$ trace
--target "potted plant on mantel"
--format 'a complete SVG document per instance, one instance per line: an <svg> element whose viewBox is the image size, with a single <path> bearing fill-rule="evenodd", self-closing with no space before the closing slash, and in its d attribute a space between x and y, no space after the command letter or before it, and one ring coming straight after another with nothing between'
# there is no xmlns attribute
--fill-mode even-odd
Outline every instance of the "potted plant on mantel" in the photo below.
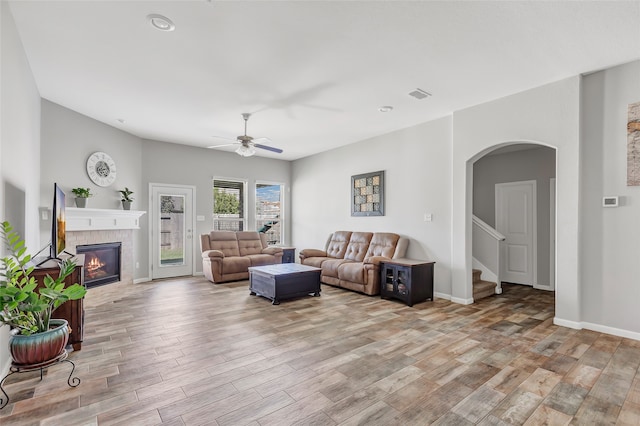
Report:
<svg viewBox="0 0 640 426"><path fill-rule="evenodd" d="M75 199L75 203L77 207L81 208L85 208L86 204L87 198L91 197L94 194L91 194L90 188L85 188L80 187L76 188L73 188L72 191L76 197Z"/></svg>
<svg viewBox="0 0 640 426"><path fill-rule="evenodd" d="M121 197L122 205L124 210L130 210L132 201L135 199L131 198L131 194L133 194L132 190L131 192L126 186L124 190L119 190Z"/></svg>
<svg viewBox="0 0 640 426"><path fill-rule="evenodd" d="M60 273L56 279L48 275L44 278L43 287L38 289L38 283L32 275L34 269L30 255L25 254L27 250L22 239L13 229L9 223L5 221L0 226L1 239L6 246L8 254L0 259L0 324L10 325L9 351L13 359L13 365L25 368L32 366L43 366L55 361L64 354L65 347L68 341L69 333L67 321L63 319L51 319L52 313L65 301L82 299L86 293L85 287L77 283L66 286L64 280L73 272L76 265L72 260L64 260L59 263Z"/></svg>

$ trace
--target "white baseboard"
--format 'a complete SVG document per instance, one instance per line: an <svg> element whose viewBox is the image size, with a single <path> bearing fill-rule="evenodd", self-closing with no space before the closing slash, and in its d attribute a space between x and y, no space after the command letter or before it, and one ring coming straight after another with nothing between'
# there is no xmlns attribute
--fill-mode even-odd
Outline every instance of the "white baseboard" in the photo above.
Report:
<svg viewBox="0 0 640 426"><path fill-rule="evenodd" d="M451 300L451 295L437 292L434 292L434 298L438 298L447 300Z"/></svg>
<svg viewBox="0 0 640 426"><path fill-rule="evenodd" d="M466 305L473 304L474 302L473 298L467 299L452 297L451 295L443 293L435 292L433 297L452 301L450 302Z"/></svg>
<svg viewBox="0 0 640 426"><path fill-rule="evenodd" d="M608 326L586 322L578 322L566 320L555 317L553 321L555 325L563 326L568 328L577 329L585 329L621 337L640 341L640 333Z"/></svg>
<svg viewBox="0 0 640 426"><path fill-rule="evenodd" d="M586 322L582 322L583 328L594 331L600 332L617 336L631 339L640 341L640 333L622 329L596 324Z"/></svg>
<svg viewBox="0 0 640 426"><path fill-rule="evenodd" d="M148 277L144 277L142 278L138 278L133 280L133 284L137 284L151 281L152 280Z"/></svg>
<svg viewBox="0 0 640 426"><path fill-rule="evenodd" d="M465 305L469 305L474 303L474 299L472 298L465 299L461 298L453 297L453 296L450 298L451 302Z"/></svg>
<svg viewBox="0 0 640 426"><path fill-rule="evenodd" d="M204 276L204 273L202 272L196 272L192 275L195 276Z"/></svg>
<svg viewBox="0 0 640 426"><path fill-rule="evenodd" d="M578 329L578 330L583 328L581 323L562 319L554 316L553 323L556 325L574 329Z"/></svg>

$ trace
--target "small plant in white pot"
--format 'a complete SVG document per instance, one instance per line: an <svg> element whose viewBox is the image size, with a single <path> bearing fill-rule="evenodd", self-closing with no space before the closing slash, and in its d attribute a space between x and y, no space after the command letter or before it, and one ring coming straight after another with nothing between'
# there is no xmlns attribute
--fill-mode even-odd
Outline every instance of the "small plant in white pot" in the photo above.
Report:
<svg viewBox="0 0 640 426"><path fill-rule="evenodd" d="M85 188L80 187L76 188L73 188L72 191L76 197L75 199L75 203L77 207L82 208L86 207L86 204L87 198L91 197L94 194L91 194L90 188Z"/></svg>
<svg viewBox="0 0 640 426"><path fill-rule="evenodd" d="M129 190L126 186L124 190L119 190L121 197L122 205L124 210L130 210L132 201L134 200L131 196L132 193L133 195L133 191Z"/></svg>

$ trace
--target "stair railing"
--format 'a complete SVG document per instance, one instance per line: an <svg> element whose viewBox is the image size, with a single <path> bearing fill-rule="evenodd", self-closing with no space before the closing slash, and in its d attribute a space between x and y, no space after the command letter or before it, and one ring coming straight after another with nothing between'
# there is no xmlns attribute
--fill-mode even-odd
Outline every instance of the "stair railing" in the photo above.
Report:
<svg viewBox="0 0 640 426"><path fill-rule="evenodd" d="M500 276L501 243L507 237L473 214L472 219L473 226L472 235L473 240L472 251L473 258L482 266L484 270L494 276L497 284L496 293L501 295L502 291Z"/></svg>

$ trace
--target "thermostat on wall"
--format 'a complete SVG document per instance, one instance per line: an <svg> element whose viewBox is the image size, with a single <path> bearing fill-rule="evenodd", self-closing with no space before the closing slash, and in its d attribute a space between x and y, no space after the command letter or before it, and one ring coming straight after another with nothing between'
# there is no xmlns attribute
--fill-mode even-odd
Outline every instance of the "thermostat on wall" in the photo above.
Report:
<svg viewBox="0 0 640 426"><path fill-rule="evenodd" d="M618 196L606 196L604 197L603 198L603 207L618 207Z"/></svg>

